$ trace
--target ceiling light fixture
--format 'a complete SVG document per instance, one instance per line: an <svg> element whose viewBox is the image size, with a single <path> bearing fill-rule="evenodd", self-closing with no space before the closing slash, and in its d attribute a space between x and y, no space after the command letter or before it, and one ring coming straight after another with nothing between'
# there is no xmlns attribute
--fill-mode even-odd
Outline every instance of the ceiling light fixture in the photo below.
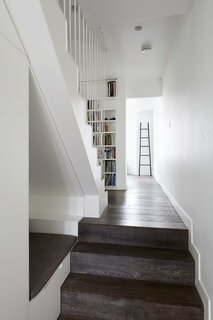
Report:
<svg viewBox="0 0 213 320"><path fill-rule="evenodd" d="M142 30L142 26L138 25L139 26L135 26L134 30L137 31L141 31Z"/></svg>
<svg viewBox="0 0 213 320"><path fill-rule="evenodd" d="M152 47L150 46L146 46L148 45L144 46L144 44L141 49L141 50L143 54L147 54L151 52L152 51Z"/></svg>

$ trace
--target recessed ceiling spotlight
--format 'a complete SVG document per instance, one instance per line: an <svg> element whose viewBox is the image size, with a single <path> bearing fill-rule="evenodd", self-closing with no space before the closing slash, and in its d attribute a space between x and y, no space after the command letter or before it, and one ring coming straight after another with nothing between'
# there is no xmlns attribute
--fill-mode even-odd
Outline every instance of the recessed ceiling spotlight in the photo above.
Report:
<svg viewBox="0 0 213 320"><path fill-rule="evenodd" d="M137 31L141 31L142 30L142 26L138 25L139 26L135 26L134 30Z"/></svg>
<svg viewBox="0 0 213 320"><path fill-rule="evenodd" d="M141 49L141 50L143 54L147 54L151 52L152 51L152 47L147 45L145 46L144 44Z"/></svg>

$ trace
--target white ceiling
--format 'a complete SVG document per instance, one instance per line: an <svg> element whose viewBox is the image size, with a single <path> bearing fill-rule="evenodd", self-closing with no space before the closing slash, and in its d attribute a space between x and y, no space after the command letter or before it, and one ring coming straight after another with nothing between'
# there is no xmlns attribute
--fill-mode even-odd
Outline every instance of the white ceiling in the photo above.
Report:
<svg viewBox="0 0 213 320"><path fill-rule="evenodd" d="M78 0L82 7L89 25L93 28L101 28L104 34L107 51L107 59L108 63L107 70L107 76L111 77L113 76L117 77L121 76L129 78L158 78L162 77L168 55L171 39L174 37L181 22L181 16L187 13L190 9L194 0L98 0ZM150 43L152 46L152 52L147 55L142 54L141 47L145 43ZM143 27L142 31L135 32L134 27L139 24Z"/></svg>

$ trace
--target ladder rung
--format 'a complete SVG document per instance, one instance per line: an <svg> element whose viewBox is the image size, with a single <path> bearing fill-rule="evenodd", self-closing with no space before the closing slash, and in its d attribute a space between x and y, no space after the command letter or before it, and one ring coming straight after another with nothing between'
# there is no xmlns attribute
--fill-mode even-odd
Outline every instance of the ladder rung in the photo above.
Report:
<svg viewBox="0 0 213 320"><path fill-rule="evenodd" d="M145 156L143 157L149 157L151 155L140 155L141 157Z"/></svg>
<svg viewBox="0 0 213 320"><path fill-rule="evenodd" d="M142 128L139 130L148 130L148 128Z"/></svg>
<svg viewBox="0 0 213 320"><path fill-rule="evenodd" d="M149 137L141 137L141 139L149 139Z"/></svg>
<svg viewBox="0 0 213 320"><path fill-rule="evenodd" d="M140 166L149 166L150 168L150 164L140 164Z"/></svg>
<svg viewBox="0 0 213 320"><path fill-rule="evenodd" d="M139 146L142 147L148 147L149 149L149 146Z"/></svg>

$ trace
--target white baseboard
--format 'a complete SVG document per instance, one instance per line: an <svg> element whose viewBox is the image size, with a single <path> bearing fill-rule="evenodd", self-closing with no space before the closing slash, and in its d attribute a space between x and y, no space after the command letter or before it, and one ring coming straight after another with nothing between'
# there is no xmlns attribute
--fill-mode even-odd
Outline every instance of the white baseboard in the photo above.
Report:
<svg viewBox="0 0 213 320"><path fill-rule="evenodd" d="M118 186L109 187L111 186L107 187L106 185L105 189L108 191L111 190L126 191L128 189L127 186L128 185L116 185Z"/></svg>
<svg viewBox="0 0 213 320"><path fill-rule="evenodd" d="M64 234L69 235L78 236L78 226L79 222L83 217L84 216L76 215L56 214L38 213L34 212L30 212L30 232L48 233L57 234Z"/></svg>
<svg viewBox="0 0 213 320"><path fill-rule="evenodd" d="M158 181L158 182L169 199L172 204L184 223L187 227L189 231L189 249L195 261L195 271L196 275L195 284L198 291L203 302L204 306L204 320L212 320L211 303L211 301L206 291L201 278L201 255L196 246L194 242L194 236L193 221L189 216L183 209L176 200L173 196L163 184Z"/></svg>

